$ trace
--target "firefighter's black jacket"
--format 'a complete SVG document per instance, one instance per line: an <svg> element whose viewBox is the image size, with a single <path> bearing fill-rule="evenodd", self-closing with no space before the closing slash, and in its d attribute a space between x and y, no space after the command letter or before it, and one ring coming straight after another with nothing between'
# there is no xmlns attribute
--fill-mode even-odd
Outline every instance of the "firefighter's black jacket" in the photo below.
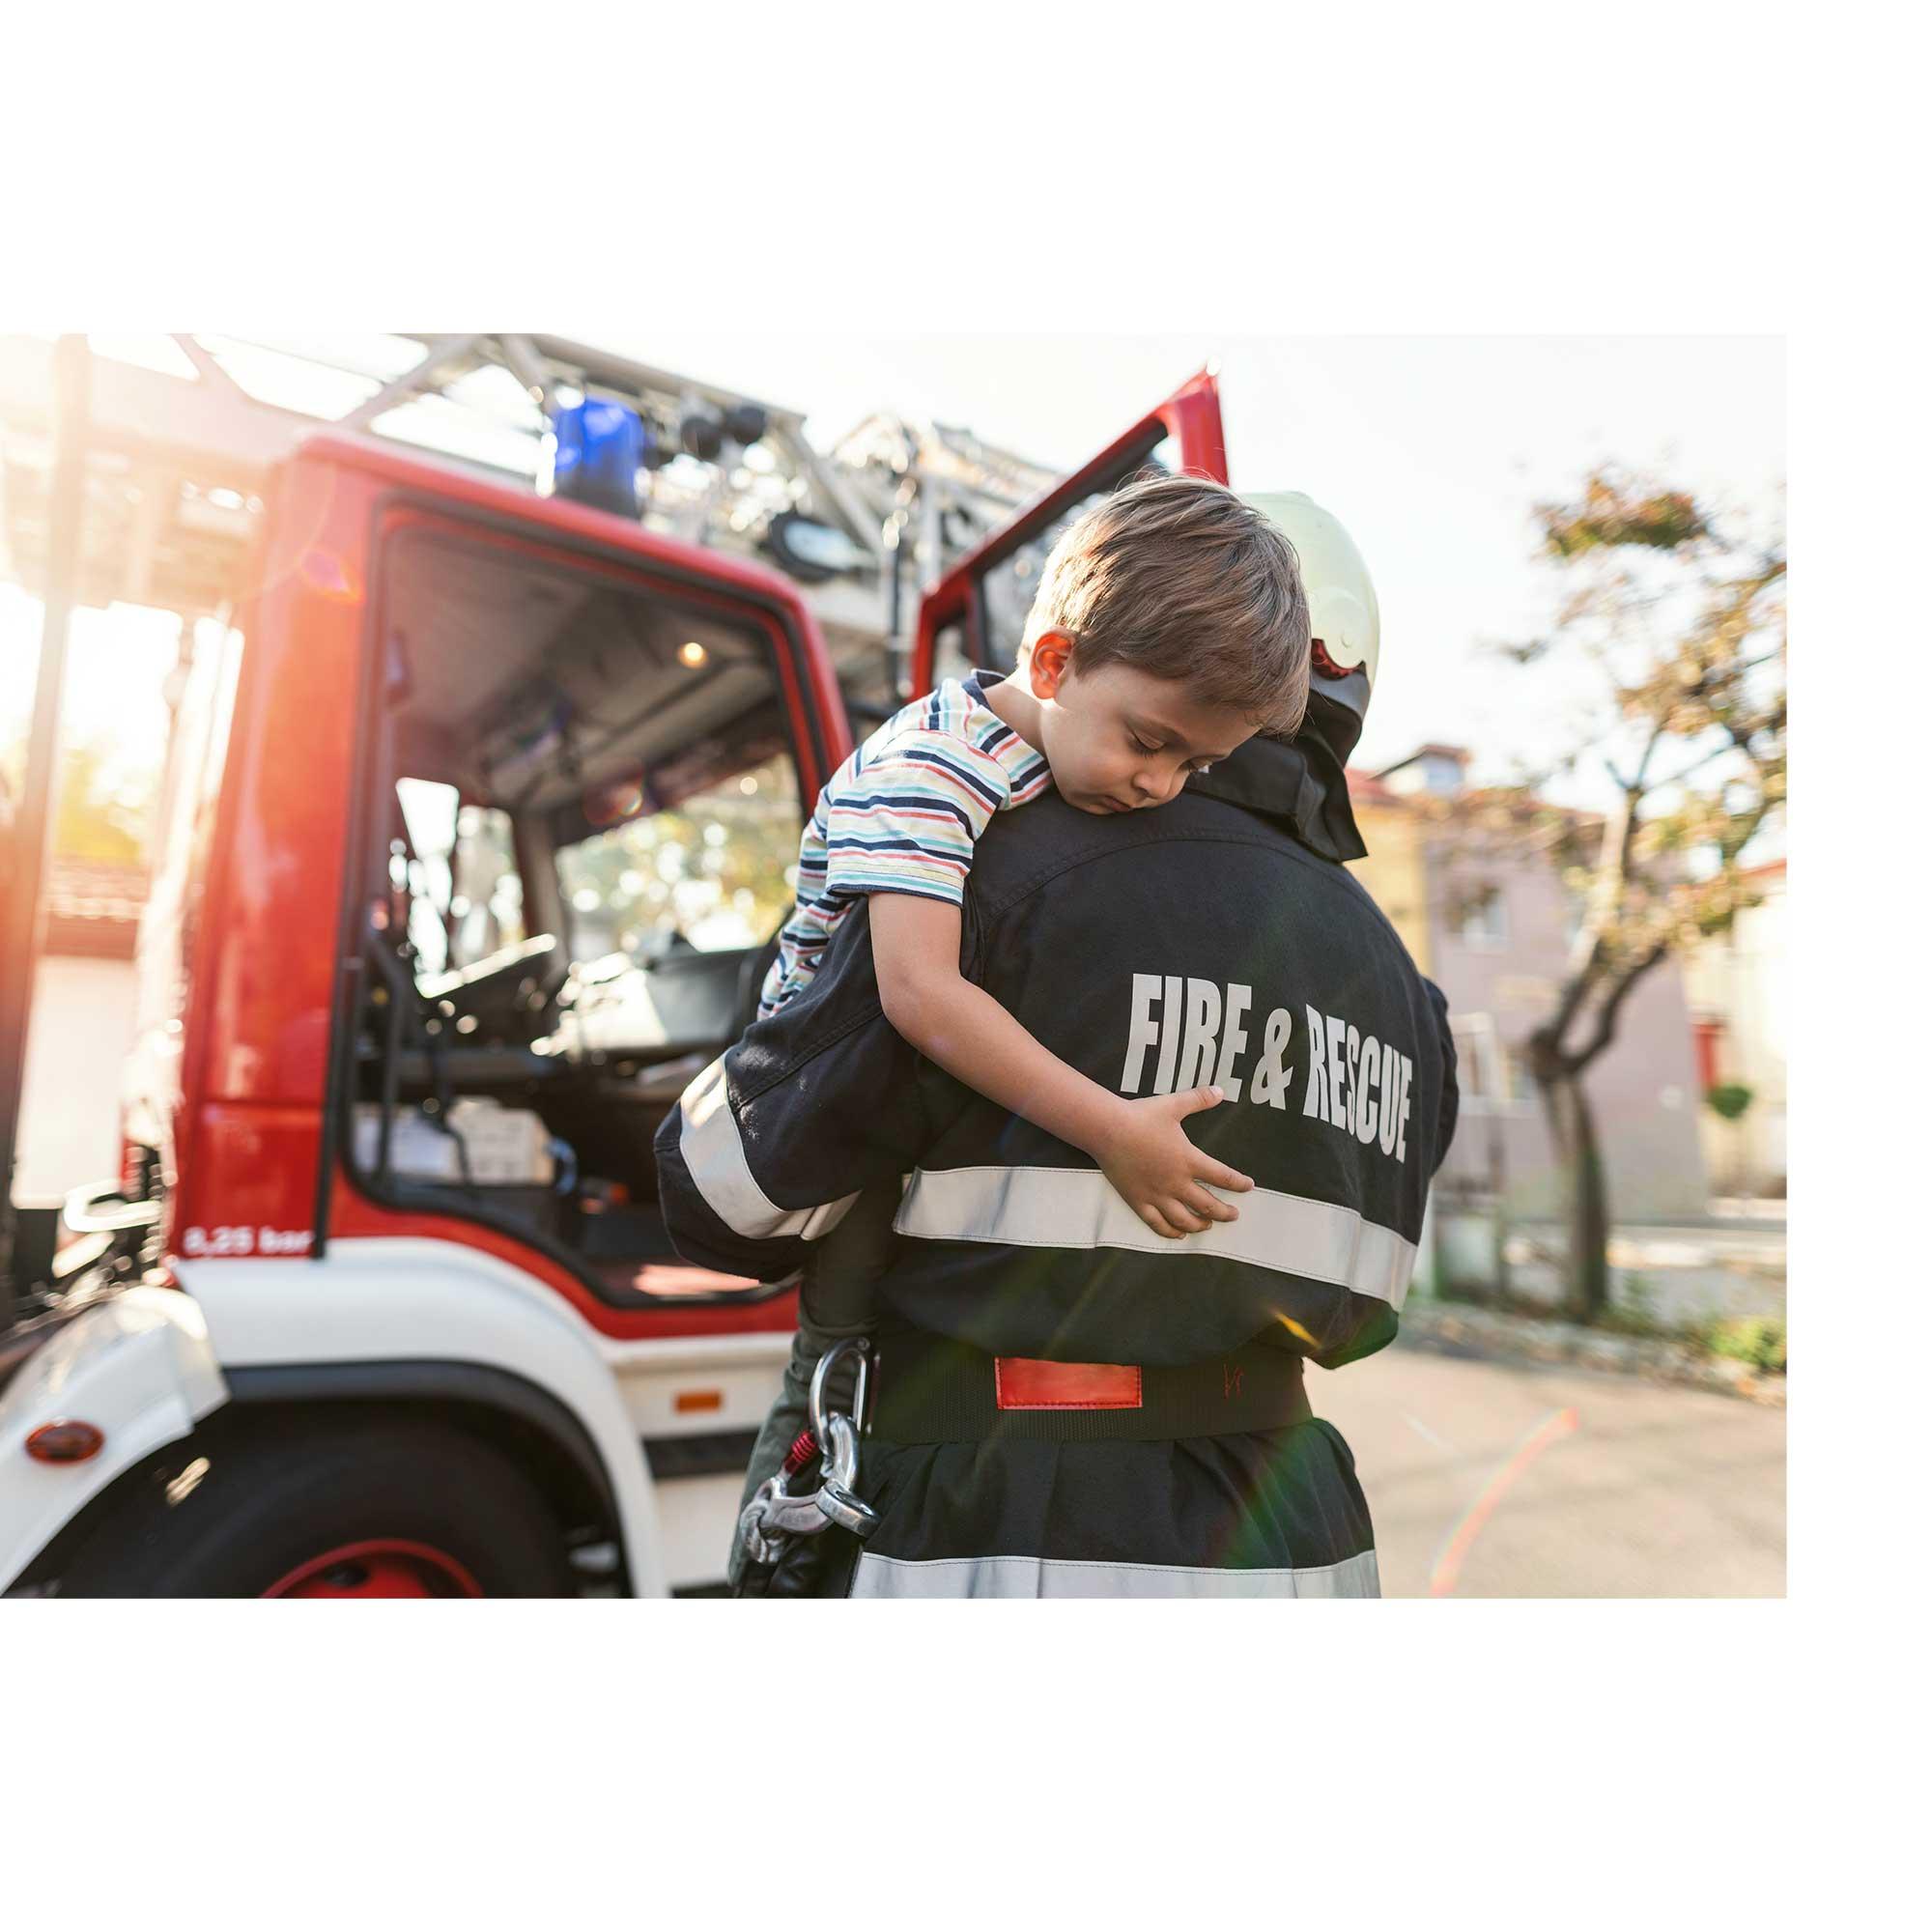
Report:
<svg viewBox="0 0 1932 1932"><path fill-rule="evenodd" d="M859 1190L906 1176L898 1257L879 1292L885 1317L1007 1355L1172 1364L1200 1360L1264 1334L1334 1367L1391 1341L1422 1229L1427 1189L1452 1136L1458 1098L1445 1003L1340 858L1360 852L1340 771L1297 748L1256 739L1164 808L1105 818L1076 811L1054 795L995 819L978 845L963 912L962 968L1056 1053L1105 1086L1138 1095L1219 1083L1230 1097L1185 1122L1198 1146L1254 1178L1236 1220L1175 1241L1140 1224L1088 1156L986 1100L912 1052L882 1016L863 907L844 921L813 983L696 1079L656 1138L663 1210L675 1246L692 1263L772 1281L797 1268Z"/></svg>

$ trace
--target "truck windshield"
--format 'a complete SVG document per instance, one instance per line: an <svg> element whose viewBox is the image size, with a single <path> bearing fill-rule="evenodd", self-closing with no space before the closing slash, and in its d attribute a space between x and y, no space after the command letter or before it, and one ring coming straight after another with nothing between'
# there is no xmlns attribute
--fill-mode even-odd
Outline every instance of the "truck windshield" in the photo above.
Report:
<svg viewBox="0 0 1932 1932"><path fill-rule="evenodd" d="M572 925L572 953L582 959L621 952L652 959L680 943L706 952L760 947L777 930L794 896L801 820L796 781L789 757L781 753L724 778L668 809L590 837L558 852L558 879Z"/></svg>
<svg viewBox="0 0 1932 1932"><path fill-rule="evenodd" d="M500 809L460 805L457 786L408 777L397 781L397 800L409 837L391 849L392 886L409 895L408 929L419 980L470 966L503 947L525 939L521 881L516 868L510 816Z"/></svg>

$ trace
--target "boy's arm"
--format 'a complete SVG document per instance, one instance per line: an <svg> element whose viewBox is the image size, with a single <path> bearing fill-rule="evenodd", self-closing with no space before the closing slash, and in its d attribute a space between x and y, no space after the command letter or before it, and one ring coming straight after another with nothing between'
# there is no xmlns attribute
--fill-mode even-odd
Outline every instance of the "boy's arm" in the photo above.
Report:
<svg viewBox="0 0 1932 1932"><path fill-rule="evenodd" d="M961 922L957 907L924 896L880 893L868 899L874 961L881 1005L894 1029L921 1053L975 1091L1091 1155L1144 1222L1164 1236L1202 1231L1212 1221L1237 1219L1237 1212L1201 1183L1244 1192L1253 1181L1197 1149L1179 1124L1183 1117L1219 1102L1218 1089L1132 1100L1104 1087L1057 1057L985 991L963 979L958 970Z"/></svg>

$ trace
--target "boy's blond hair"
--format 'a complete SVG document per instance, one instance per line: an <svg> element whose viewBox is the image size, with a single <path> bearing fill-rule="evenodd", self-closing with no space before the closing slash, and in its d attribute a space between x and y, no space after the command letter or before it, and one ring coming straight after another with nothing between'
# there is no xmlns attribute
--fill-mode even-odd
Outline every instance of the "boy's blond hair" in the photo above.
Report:
<svg viewBox="0 0 1932 1932"><path fill-rule="evenodd" d="M1063 631L1073 640L1072 667L1077 674L1114 663L1184 684L1202 700L1232 705L1265 732L1292 737L1304 719L1310 676L1310 609L1293 546L1276 525L1219 483L1196 476L1159 473L1122 485L1064 532L1047 562L1026 627L1023 654L1047 630Z"/></svg>

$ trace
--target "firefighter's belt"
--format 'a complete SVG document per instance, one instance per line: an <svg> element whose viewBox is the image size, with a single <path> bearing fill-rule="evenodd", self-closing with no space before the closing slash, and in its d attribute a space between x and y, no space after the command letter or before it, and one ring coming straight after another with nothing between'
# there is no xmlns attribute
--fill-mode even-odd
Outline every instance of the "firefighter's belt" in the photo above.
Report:
<svg viewBox="0 0 1932 1932"><path fill-rule="evenodd" d="M874 1342L874 1388L867 1433L904 1445L991 1438L1062 1441L1170 1439L1245 1434L1276 1429L1311 1419L1298 1355L1256 1342L1207 1361L1180 1367L1060 1362L992 1355L949 1339L898 1330Z"/></svg>

